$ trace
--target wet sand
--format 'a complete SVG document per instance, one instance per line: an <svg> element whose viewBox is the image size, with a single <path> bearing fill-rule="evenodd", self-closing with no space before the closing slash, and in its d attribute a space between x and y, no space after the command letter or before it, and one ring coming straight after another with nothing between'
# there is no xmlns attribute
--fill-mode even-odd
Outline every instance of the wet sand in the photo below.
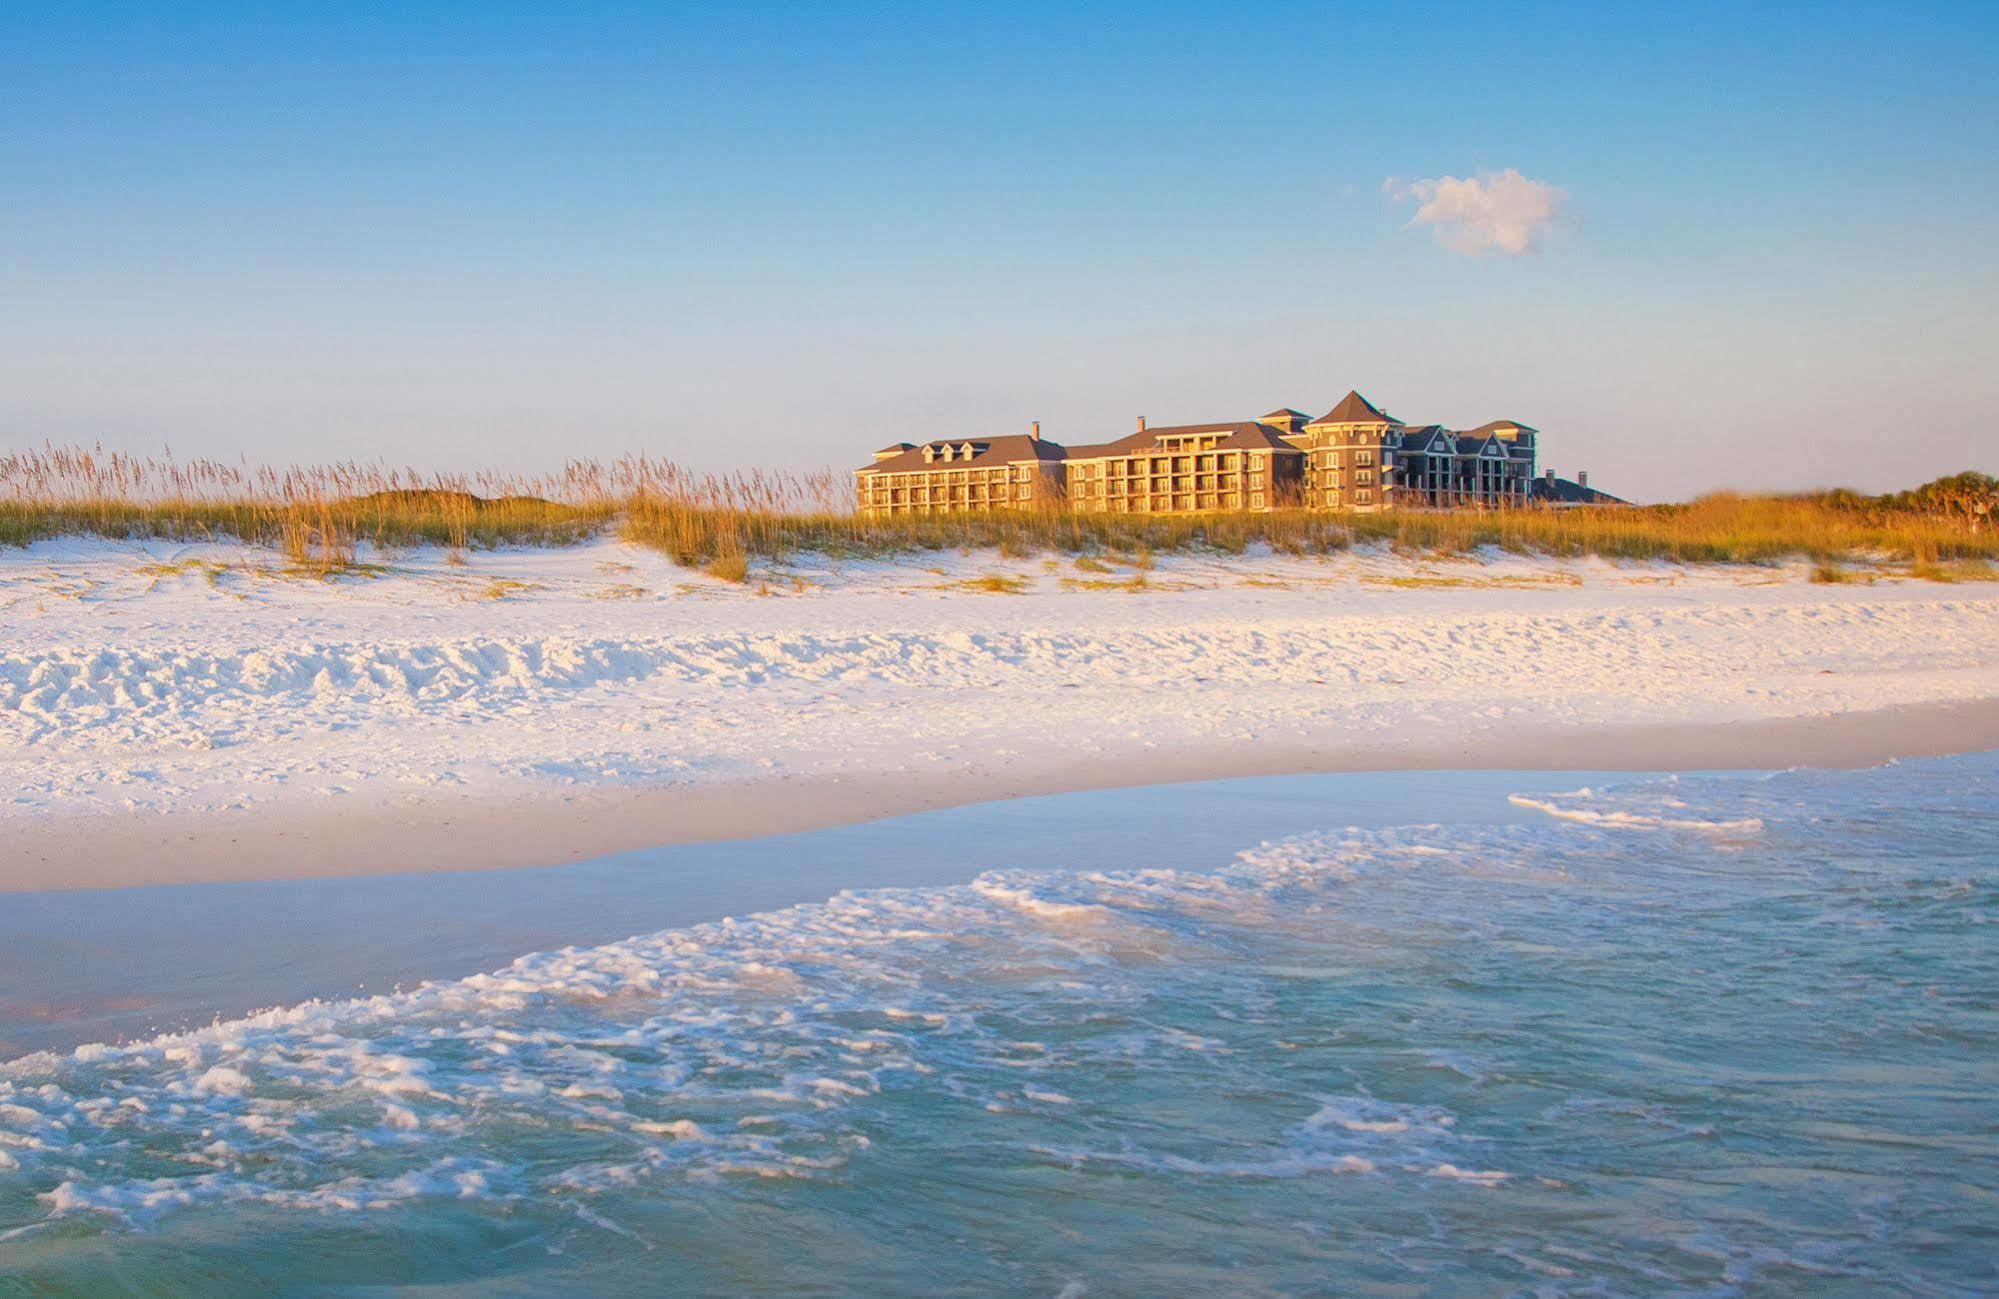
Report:
<svg viewBox="0 0 1999 1299"><path fill-rule="evenodd" d="M1259 745L1214 746L1198 752L1143 750L1083 761L1057 747L1020 746L1004 768L589 790L567 794L433 795L390 804L352 796L266 804L241 813L117 814L17 820L0 846L0 891L36 891L562 865L647 847L732 840L819 829L950 807L1058 793L1258 776L1371 771L1592 769L1606 771L1852 767L1999 747L1999 700L1989 700L1716 725L1470 729L1456 736L1414 736L1393 744Z"/></svg>

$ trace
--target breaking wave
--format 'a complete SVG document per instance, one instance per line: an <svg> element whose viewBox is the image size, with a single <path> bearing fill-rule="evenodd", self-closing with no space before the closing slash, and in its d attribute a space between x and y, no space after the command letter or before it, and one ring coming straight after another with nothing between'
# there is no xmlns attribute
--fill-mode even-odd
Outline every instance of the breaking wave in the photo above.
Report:
<svg viewBox="0 0 1999 1299"><path fill-rule="evenodd" d="M381 997L284 1007L182 1035L29 1057L0 1067L0 1262L30 1283L89 1288L105 1255L76 1246L106 1232L166 1282L212 1275L216 1239L235 1242L220 1294L322 1265L359 1284L537 1275L537 1284L642 1293L669 1256L688 1290L993 1288L1228 1289L1245 1265L1272 1291L1328 1274L1466 1293L1530 1284L1552 1294L1834 1276L1860 1288L1946 1287L1976 1274L1963 1185L1999 1193L1989 1150L1964 1135L1999 1123L1978 1016L1998 992L1982 932L1999 900L1998 764L1980 757L1868 773L1689 780L1512 800L1563 823L1331 832L1256 846L1214 871L993 872L961 887L844 892L821 903L521 958L501 970ZM1704 1186L1725 1184L1741 1213L1715 1214Z"/></svg>

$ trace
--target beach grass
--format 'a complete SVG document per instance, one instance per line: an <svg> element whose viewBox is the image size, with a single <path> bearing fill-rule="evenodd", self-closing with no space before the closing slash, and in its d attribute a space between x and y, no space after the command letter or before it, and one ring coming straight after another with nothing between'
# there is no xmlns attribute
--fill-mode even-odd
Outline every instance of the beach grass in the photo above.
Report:
<svg viewBox="0 0 1999 1299"><path fill-rule="evenodd" d="M974 578L966 579L950 584L951 589L977 593L1000 594L1025 594L1030 586L1029 578L1000 574L987 574Z"/></svg>
<svg viewBox="0 0 1999 1299"><path fill-rule="evenodd" d="M547 500L459 498L437 492L393 500L366 497L322 500L74 499L57 502L0 499L0 546L18 546L56 537L75 536L179 541L236 540L279 549L295 568L327 574L354 570L356 546L364 542L386 551L430 544L461 551L509 544L564 545L596 536L612 523L616 510L604 505L576 506Z"/></svg>
<svg viewBox="0 0 1999 1299"><path fill-rule="evenodd" d="M756 557L783 558L801 552L870 557L939 550L996 550L1005 556L1055 552L1076 556L1084 572L1119 561L1144 571L1158 554L1199 550L1238 554L1256 544L1287 554L1326 554L1368 544L1419 555L1467 555L1486 548L1521 554L1708 563L1772 563L1796 559L1827 565L1904 562L1919 576L1955 572L1947 564L1999 560L1999 532L1973 530L1951 520L1912 512L1857 510L1805 498L1716 495L1684 505L1490 511L1405 511L1360 515L1299 510L1162 516L1087 514L1058 510L949 514L871 518L856 515L722 511L684 502L635 501L618 524L620 535L680 556L700 557L737 549Z"/></svg>
<svg viewBox="0 0 1999 1299"><path fill-rule="evenodd" d="M746 556L739 550L732 549L707 561L703 566L705 572L721 581L740 583L746 580L748 573L748 562Z"/></svg>
<svg viewBox="0 0 1999 1299"><path fill-rule="evenodd" d="M191 541L235 539L280 550L296 573L331 575L361 571L360 547L386 551L428 544L456 553L502 546L560 546L612 532L728 582L745 582L754 562L781 562L805 553L842 558L883 558L929 551L996 551L1003 557L1066 555L1084 574L1150 570L1156 555L1196 551L1239 555L1254 546L1285 555L1327 554L1369 545L1412 555L1461 556L1489 548L1517 554L1729 564L1811 563L1820 581L1837 581L1852 568L1893 564L1909 576L1940 581L1977 579L1999 560L1999 529L1963 508L1964 495L1917 490L1879 498L1840 492L1790 496L1715 494L1672 506L1342 513L1298 509L1175 515L1112 515L1053 508L906 516L865 516L854 511L851 482L839 472L700 474L648 457L572 462L549 476L433 475L355 463L284 469L49 446L0 455L0 547L69 536Z"/></svg>

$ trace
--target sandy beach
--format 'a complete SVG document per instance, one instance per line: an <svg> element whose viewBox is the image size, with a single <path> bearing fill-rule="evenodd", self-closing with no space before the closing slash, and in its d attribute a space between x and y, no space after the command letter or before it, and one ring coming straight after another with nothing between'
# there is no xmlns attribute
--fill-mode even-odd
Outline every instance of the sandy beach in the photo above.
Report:
<svg viewBox="0 0 1999 1299"><path fill-rule="evenodd" d="M1389 555L1165 557L1098 575L1056 558L947 553L896 562L801 562L728 584L677 568L656 554L606 540L562 551L389 555L373 576L327 582L286 577L268 556L240 548L55 543L7 554L0 569L0 888L19 890L559 864L638 847L795 831L1023 795L1257 775L1411 769L1697 769L1856 765L1999 746L1999 594L1983 583L1810 583L1803 568L1699 568L1499 556L1443 563Z"/></svg>
<svg viewBox="0 0 1999 1299"><path fill-rule="evenodd" d="M1777 1296L1999 1296L1999 462L1999 246L1991 238L1999 6L1238 6L444 5L0 6L0 1138L0 1297L761 1299Z"/></svg>
<svg viewBox="0 0 1999 1299"><path fill-rule="evenodd" d="M554 866L642 848L799 832L990 801L1081 791L1260 776L1379 771L1566 770L1636 771L1863 767L1893 760L1999 748L1999 699L1817 716L1680 726L1533 728L1375 747L1245 747L1073 762L1059 749L1027 754L999 781L981 773L939 771L913 776L776 777L693 787L629 788L502 797L439 795L387 804L362 797L306 806L136 816L113 814L28 818L14 825L0 851L0 891L109 888L164 884Z"/></svg>

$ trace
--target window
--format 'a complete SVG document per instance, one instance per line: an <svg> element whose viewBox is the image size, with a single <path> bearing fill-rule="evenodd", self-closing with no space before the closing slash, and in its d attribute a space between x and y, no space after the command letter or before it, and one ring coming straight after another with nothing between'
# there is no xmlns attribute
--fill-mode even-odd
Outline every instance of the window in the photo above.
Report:
<svg viewBox="0 0 1999 1299"><path fill-rule="evenodd" d="M1370 504L1372 500L1372 493L1368 490L1363 489L1356 492L1356 500L1358 504Z"/></svg>
<svg viewBox="0 0 1999 1299"><path fill-rule="evenodd" d="M1364 466L1373 464L1373 453L1370 451L1361 451L1356 453L1355 458L1355 464Z"/></svg>

